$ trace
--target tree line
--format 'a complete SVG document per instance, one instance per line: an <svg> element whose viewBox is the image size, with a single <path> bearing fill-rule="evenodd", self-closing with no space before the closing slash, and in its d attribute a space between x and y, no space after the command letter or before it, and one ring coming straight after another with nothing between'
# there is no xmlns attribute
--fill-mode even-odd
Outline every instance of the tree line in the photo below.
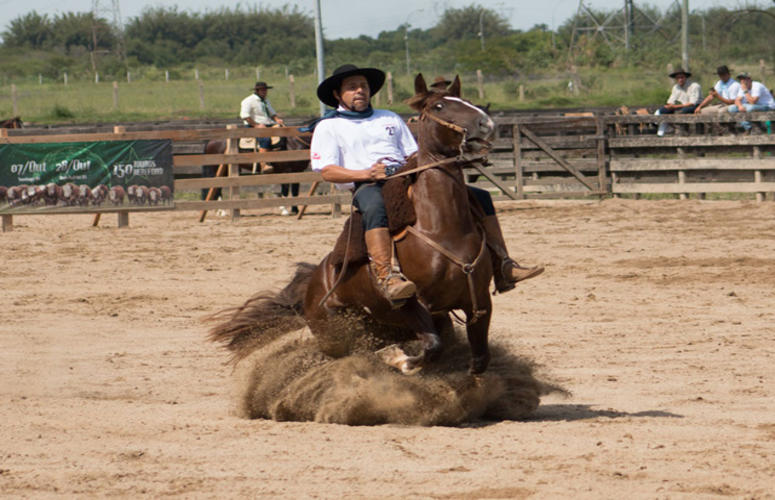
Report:
<svg viewBox="0 0 775 500"><path fill-rule="evenodd" d="M88 13L65 13L50 17L34 11L11 20L2 34L0 78L6 80L41 75L57 79L62 71L89 76L98 71L104 75L120 75L131 68L148 67L179 69L200 65L218 67L225 65L264 66L283 65L296 73L311 73L315 66L314 29L312 17L295 6L276 9L263 7L222 9L201 13L181 11L176 8L151 8L128 21L120 31L107 20ZM402 25L377 35L325 41L326 63L330 69L346 62L375 66L395 72L427 67L439 72L468 72L480 69L488 75L517 78L545 70L566 70L572 66L597 67L627 66L657 68L680 60L680 13L676 4L664 11L651 6L637 9L630 27L628 47L622 44L623 12L598 10L578 13L554 30L542 24L525 31L512 29L506 19L497 12L477 5L457 9L449 8L440 17L436 25L425 30ZM734 10L721 7L690 13L690 41L692 61L711 67L729 61L752 62L763 58L771 65L775 60L772 48L775 8ZM606 31L595 29L605 20Z"/></svg>

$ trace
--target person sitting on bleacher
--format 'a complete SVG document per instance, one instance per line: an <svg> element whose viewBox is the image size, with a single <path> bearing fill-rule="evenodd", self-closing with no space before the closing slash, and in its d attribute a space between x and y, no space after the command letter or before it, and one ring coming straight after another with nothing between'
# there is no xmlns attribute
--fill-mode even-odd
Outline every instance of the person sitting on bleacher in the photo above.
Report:
<svg viewBox="0 0 775 500"><path fill-rule="evenodd" d="M725 64L717 68L717 74L720 78L709 92L709 94L697 107L694 112L696 114L714 114L722 112L726 112L729 105L734 104L740 89L740 85L736 80L731 77L731 73L729 69ZM719 100L720 104L708 105L715 99Z"/></svg>
<svg viewBox="0 0 775 500"><path fill-rule="evenodd" d="M680 69L668 75L676 81L672 89L671 94L666 104L658 109L654 115L672 114L674 113L685 114L693 113L703 97L700 85L695 82L689 82L688 79L692 74L684 69ZM664 122L659 125L657 136L663 136L670 126Z"/></svg>
<svg viewBox="0 0 775 500"><path fill-rule="evenodd" d="M775 101L771 92L761 82L753 81L751 77L748 73L744 72L736 76L740 83L740 91L736 97L735 104L728 107L729 113L742 112L767 111L775 110ZM744 121L740 124L746 133L751 133L752 129L752 124L748 121Z"/></svg>

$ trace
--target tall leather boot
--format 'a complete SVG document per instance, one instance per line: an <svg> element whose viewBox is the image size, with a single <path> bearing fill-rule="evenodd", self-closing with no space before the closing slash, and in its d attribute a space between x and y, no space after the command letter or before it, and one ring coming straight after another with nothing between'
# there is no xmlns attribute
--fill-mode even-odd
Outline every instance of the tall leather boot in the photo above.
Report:
<svg viewBox="0 0 775 500"><path fill-rule="evenodd" d="M496 215L486 216L481 219L485 231L487 243L493 262L493 271L495 288L498 293L502 293L510 290L514 288L517 282L538 276L544 271L544 267L538 266L527 268L521 266L509 257L505 242L497 216Z"/></svg>
<svg viewBox="0 0 775 500"><path fill-rule="evenodd" d="M270 164L265 162L261 162L261 173L264 174L269 174L274 172L274 166ZM259 148L259 152L261 153L265 153L269 152L269 150L265 148Z"/></svg>
<svg viewBox="0 0 775 500"><path fill-rule="evenodd" d="M416 294L416 285L410 281L397 269L393 269L391 260L392 254L392 242L388 228L375 228L365 232L365 239L368 253L371 258L372 263L377 279L378 285L385 297L392 302L407 300Z"/></svg>

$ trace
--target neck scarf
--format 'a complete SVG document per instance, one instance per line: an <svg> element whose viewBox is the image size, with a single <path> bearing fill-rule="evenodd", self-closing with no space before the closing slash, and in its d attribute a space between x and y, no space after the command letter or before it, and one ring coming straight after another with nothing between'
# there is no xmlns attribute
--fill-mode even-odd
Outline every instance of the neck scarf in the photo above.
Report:
<svg viewBox="0 0 775 500"><path fill-rule="evenodd" d="M322 120L339 117L351 120L356 120L363 119L373 116L374 110L370 104L367 109L361 112L348 110L342 108L334 110L330 110L321 117L312 121L311 123L304 127L299 128L299 131L304 132L313 132L316 127Z"/></svg>

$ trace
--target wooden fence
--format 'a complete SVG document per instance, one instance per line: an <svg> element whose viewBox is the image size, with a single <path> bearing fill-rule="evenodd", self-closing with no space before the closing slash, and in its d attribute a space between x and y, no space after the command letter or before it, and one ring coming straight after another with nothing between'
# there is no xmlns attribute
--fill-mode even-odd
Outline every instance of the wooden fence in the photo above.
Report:
<svg viewBox="0 0 775 500"><path fill-rule="evenodd" d="M590 113L556 116L514 116L496 117L497 130L488 168L465 170L469 183L494 191L494 200L573 198L652 194L673 195L683 199L694 193L703 198L706 193L754 193L758 202L775 195L775 134L771 134L775 112L709 115L598 115ZM268 129L240 128L233 125L224 129L129 131L119 128L112 133L91 133L26 135L0 130L0 143L29 143L153 139L171 139L174 145L175 192L221 187L227 190L229 199L208 201L176 201L176 210L230 210L233 218L239 218L241 210L276 207L290 204L287 198L247 198L240 196L240 188L299 183L322 188L322 195L311 189L304 195L293 199L293 204L298 206L330 204L334 215L352 199L349 192L335 191L315 172L238 176L240 163L300 161L309 158L309 150L260 153L237 153L236 141L241 137L294 136L306 135L294 127ZM217 155L201 154L205 142L214 139L228 140L227 153ZM207 178L200 177L203 165L228 165L228 176ZM746 135L730 131L743 120L757 123L756 134ZM677 129L675 134L662 137L655 135L656 123L667 122ZM119 225L128 224L128 211L113 209L119 212ZM4 229L12 224L10 216L3 216ZM761 125L770 122L768 131Z"/></svg>

